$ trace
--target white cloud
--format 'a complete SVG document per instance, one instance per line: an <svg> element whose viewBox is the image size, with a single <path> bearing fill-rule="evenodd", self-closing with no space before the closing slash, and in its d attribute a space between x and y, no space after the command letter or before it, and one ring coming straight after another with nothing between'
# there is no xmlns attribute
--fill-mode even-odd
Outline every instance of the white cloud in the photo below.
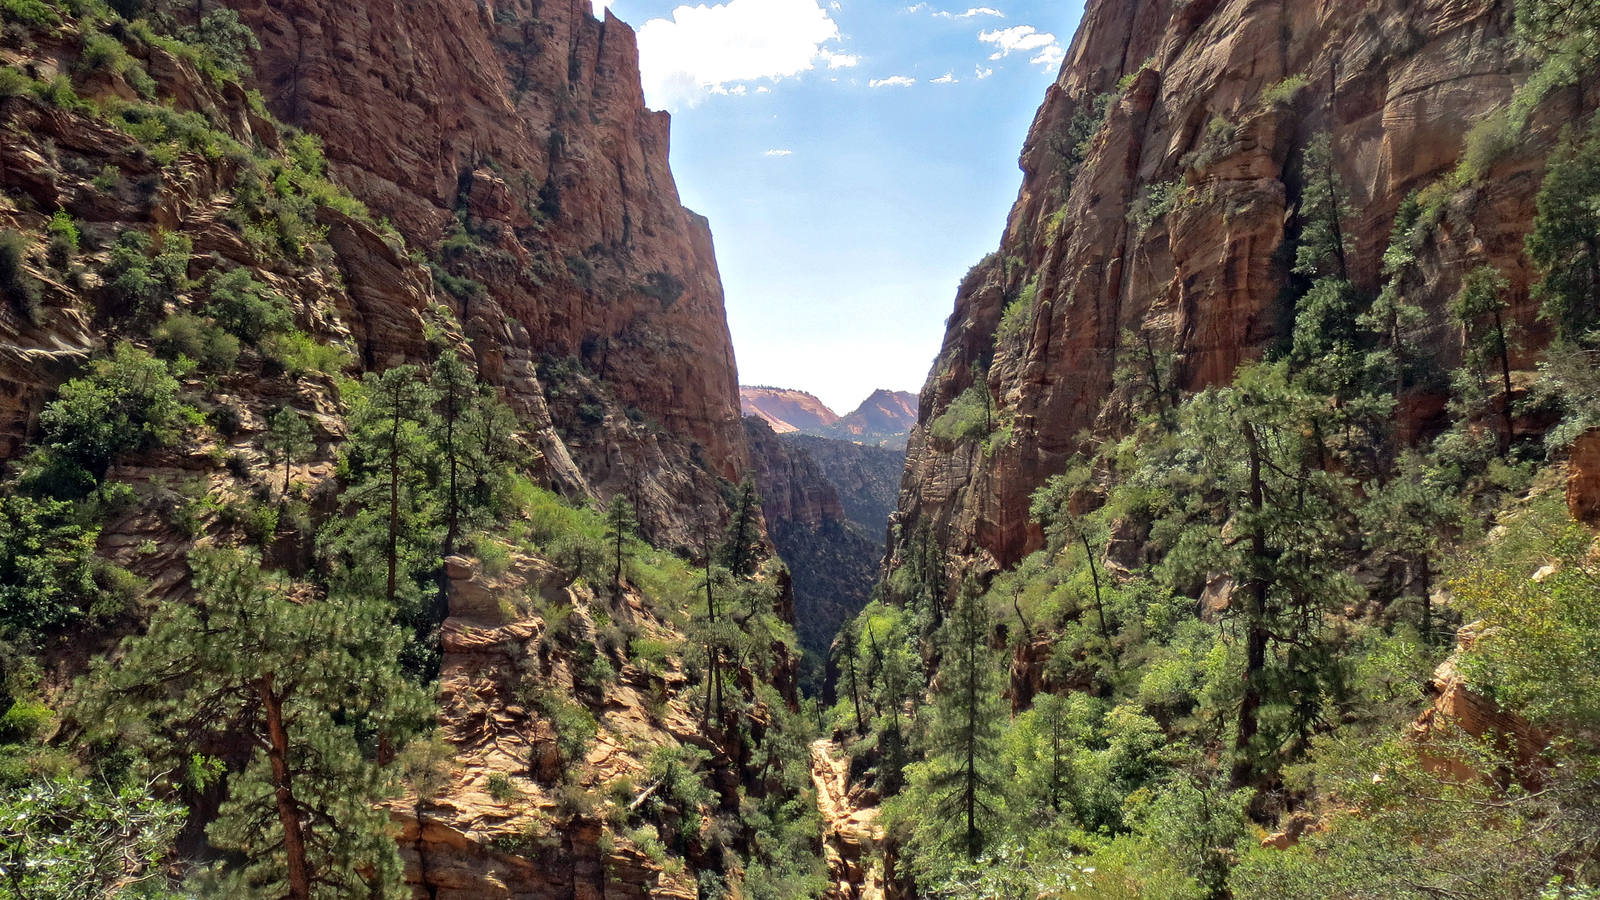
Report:
<svg viewBox="0 0 1600 900"><path fill-rule="evenodd" d="M896 75L881 79L873 79L869 80L869 87L875 88L884 87L901 87L915 85L915 79L901 75Z"/></svg>
<svg viewBox="0 0 1600 900"><path fill-rule="evenodd" d="M838 52L825 49L819 52L819 57L826 61L828 69L853 68L859 63L859 57L853 54Z"/></svg>
<svg viewBox="0 0 1600 900"><path fill-rule="evenodd" d="M773 148L765 151L763 155L770 158L778 158L791 156L794 151L784 148Z"/></svg>
<svg viewBox="0 0 1600 900"><path fill-rule="evenodd" d="M988 59L998 60L1015 53L1034 53L1031 63L1046 66L1059 64L1065 55L1054 34L1038 31L1030 25L1019 25L1008 28L981 32L978 37L981 42L993 45L997 49Z"/></svg>
<svg viewBox="0 0 1600 900"><path fill-rule="evenodd" d="M932 14L936 17L950 19L968 19L981 16L1004 18L1005 14L999 10L989 7L974 7L960 13L955 13L947 11L937 11Z"/></svg>
<svg viewBox="0 0 1600 900"><path fill-rule="evenodd" d="M1058 68L1065 57L1064 50L1058 45L1052 45L1042 49L1030 62L1046 68Z"/></svg>
<svg viewBox="0 0 1600 900"><path fill-rule="evenodd" d="M945 75L932 79L930 83L937 84L953 84L958 82L953 73L947 72Z"/></svg>
<svg viewBox="0 0 1600 900"><path fill-rule="evenodd" d="M777 80L809 71L822 59L834 68L855 64L856 57L824 49L823 45L840 37L838 25L816 0L732 0L718 5L677 6L669 18L649 19L637 32L646 99L654 106L670 108L697 103L705 94L743 94L747 90L744 83L764 79ZM846 57L849 63L834 63Z"/></svg>
<svg viewBox="0 0 1600 900"><path fill-rule="evenodd" d="M927 3L920 2L913 5L906 7L905 11L909 13L918 13L926 10L929 8Z"/></svg>
<svg viewBox="0 0 1600 900"><path fill-rule="evenodd" d="M975 66L975 77L980 80L985 79L993 75L994 71L992 67Z"/></svg>

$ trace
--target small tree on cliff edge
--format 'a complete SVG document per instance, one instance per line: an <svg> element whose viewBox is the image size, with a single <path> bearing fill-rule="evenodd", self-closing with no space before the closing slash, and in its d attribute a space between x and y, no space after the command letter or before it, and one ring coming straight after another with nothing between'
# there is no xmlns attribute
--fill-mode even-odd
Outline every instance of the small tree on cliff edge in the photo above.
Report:
<svg viewBox="0 0 1600 900"><path fill-rule="evenodd" d="M620 597L622 588L622 579L628 543L636 526L636 522L630 502L623 494L618 494L611 500L606 517L606 539L613 565L611 579L611 586L613 599Z"/></svg>
<svg viewBox="0 0 1600 900"><path fill-rule="evenodd" d="M758 525L759 501L753 481L748 477L740 484L739 495L727 533L727 541L723 549L725 563L730 572L737 577L744 577L752 574L759 551L759 529Z"/></svg>

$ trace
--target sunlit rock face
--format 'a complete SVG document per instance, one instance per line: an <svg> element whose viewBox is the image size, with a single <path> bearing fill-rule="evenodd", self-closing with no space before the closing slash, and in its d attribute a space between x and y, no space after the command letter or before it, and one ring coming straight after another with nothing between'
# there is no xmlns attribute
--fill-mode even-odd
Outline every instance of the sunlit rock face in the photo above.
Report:
<svg viewBox="0 0 1600 900"><path fill-rule="evenodd" d="M1125 332L1175 358L1170 380L1185 391L1228 380L1238 364L1257 358L1288 329L1284 301L1300 204L1302 150L1319 133L1331 134L1336 167L1351 196L1350 275L1361 289L1375 290L1396 210L1403 200L1456 168L1470 127L1508 99L1530 69L1510 38L1512 4L1490 0L1311 4L1237 0L1106 2L1091 2L1058 80L1048 89L1021 153L1024 181L997 252L975 266L959 288L942 348L923 390L897 517L903 543L924 527L954 553L992 567L1014 563L1038 544L1026 514L1029 495L1093 437L1112 435L1126 424L1127 399L1113 387L1113 370L1141 347L1122 345ZM1536 113L1523 146L1496 159L1478 180L1450 195L1403 288L1433 316L1428 342L1450 365L1459 354L1460 334L1444 324L1443 308L1467 270L1483 263L1498 267L1511 281L1508 298L1530 349L1546 337L1527 290L1532 274L1522 252L1545 159L1560 128L1597 102L1593 87L1554 92ZM1012 425L990 448L935 440L928 427L976 379L985 380L999 419ZM1034 312L1010 338L994 339L1002 311L1035 284ZM1414 394L1401 402L1403 425L1425 429L1438 399ZM1174 202L1162 216L1147 211L1167 184Z"/></svg>
<svg viewBox="0 0 1600 900"><path fill-rule="evenodd" d="M526 416L542 417L547 406L555 428L547 456L569 455L583 476L579 491L634 494L653 538L687 545L698 532L719 478L736 480L748 465L739 418L737 379L708 221L682 207L668 163L669 116L645 108L633 29L613 16L595 20L588 0L329 4L232 0L263 46L254 57L257 79L270 108L285 120L321 136L333 175L418 246L434 249L444 272L479 284L448 284L440 292L455 308L484 373ZM390 349L375 340L363 349L376 361Z"/></svg>

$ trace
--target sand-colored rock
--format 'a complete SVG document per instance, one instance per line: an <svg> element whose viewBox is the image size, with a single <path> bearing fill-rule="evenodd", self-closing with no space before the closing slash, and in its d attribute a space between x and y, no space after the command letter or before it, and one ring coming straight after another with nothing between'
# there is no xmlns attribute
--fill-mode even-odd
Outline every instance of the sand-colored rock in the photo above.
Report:
<svg viewBox="0 0 1600 900"><path fill-rule="evenodd" d="M883 831L877 820L876 797L858 787L850 786L848 761L839 755L837 746L831 740L821 739L811 744L812 776L816 789L818 806L824 825L824 854L828 866L831 885L825 895L826 900L883 900L885 893L882 853Z"/></svg>
<svg viewBox="0 0 1600 900"><path fill-rule="evenodd" d="M1590 429L1579 436L1572 444L1569 454L1569 472L1566 490L1566 497L1569 510L1574 519L1594 527L1600 527L1600 429Z"/></svg>

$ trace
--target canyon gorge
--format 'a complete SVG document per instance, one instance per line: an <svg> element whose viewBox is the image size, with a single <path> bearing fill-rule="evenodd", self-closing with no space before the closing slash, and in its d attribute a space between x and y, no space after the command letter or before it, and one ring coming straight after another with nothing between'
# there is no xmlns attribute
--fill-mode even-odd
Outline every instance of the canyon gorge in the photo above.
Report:
<svg viewBox="0 0 1600 900"><path fill-rule="evenodd" d="M647 107L634 28L584 0L316 4L299 0L0 0L0 892L0 897L828 898L1593 897L1600 879L1593 549L1600 496L1600 78L1600 8L1591 0L1091 0L1020 149L1021 186L996 248L962 279L920 396L880 389L844 416L801 389L741 385L710 221L683 206L669 161L671 117Z"/></svg>

